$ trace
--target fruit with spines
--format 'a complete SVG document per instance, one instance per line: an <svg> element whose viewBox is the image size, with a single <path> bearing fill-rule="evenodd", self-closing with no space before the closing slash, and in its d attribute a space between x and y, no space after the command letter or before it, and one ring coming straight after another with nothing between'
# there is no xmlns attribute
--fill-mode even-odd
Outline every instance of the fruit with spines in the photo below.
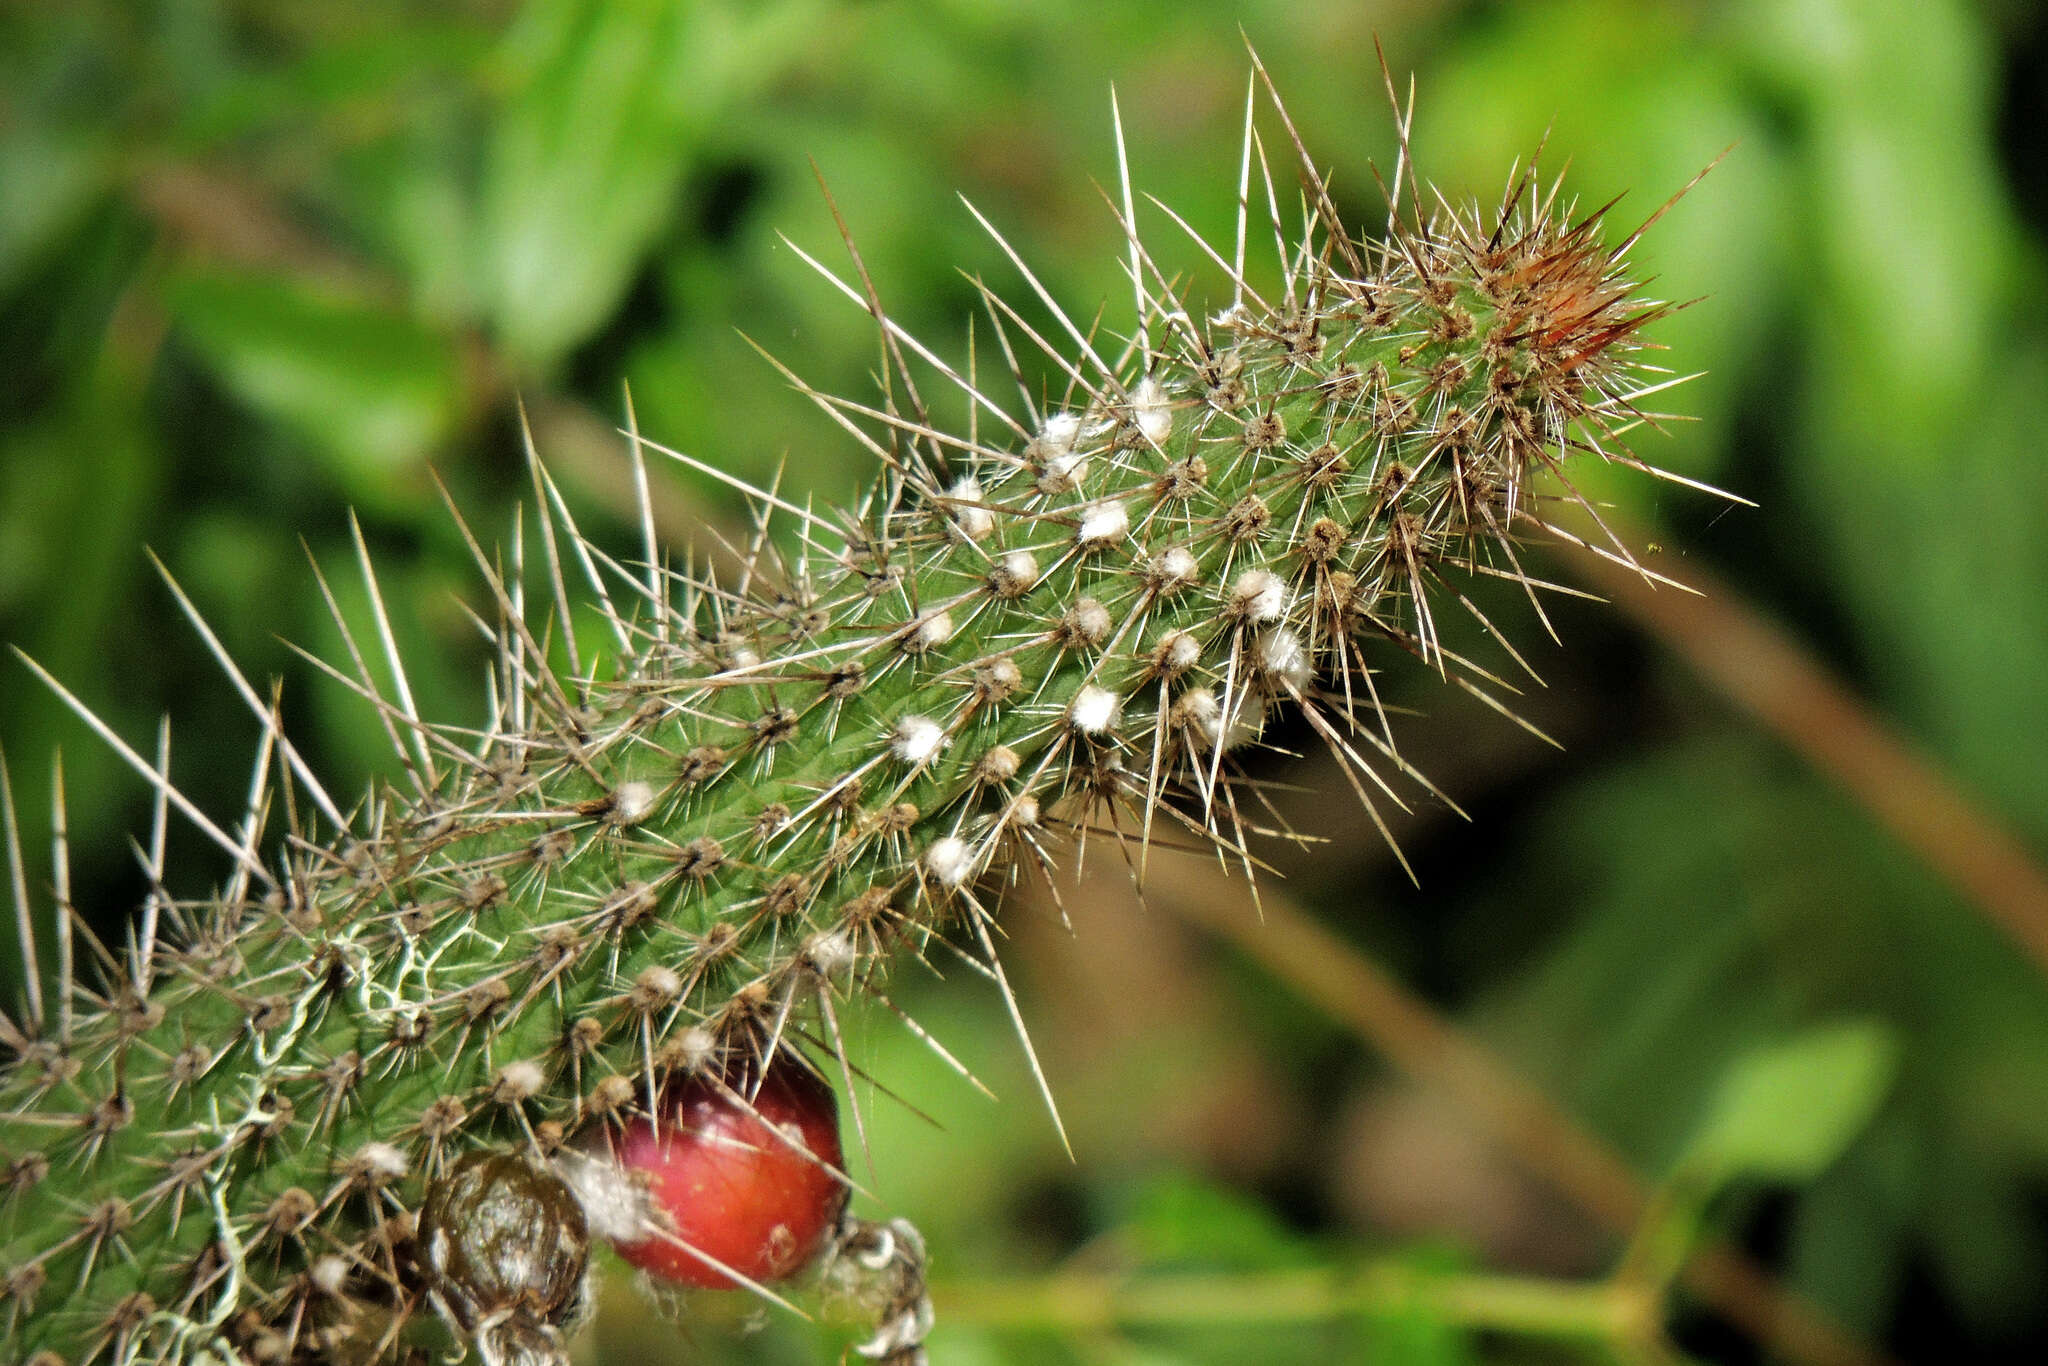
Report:
<svg viewBox="0 0 2048 1366"><path fill-rule="evenodd" d="M621 1132L609 1136L596 1160L610 1165L610 1179L625 1181L642 1194L650 1213L613 1246L627 1262L665 1281L687 1287L727 1290L788 1280L814 1260L839 1221L847 1197L836 1102L830 1087L801 1061L784 1053L758 1078L697 1073L677 1078L659 1098L653 1118L637 1118Z"/></svg>
<svg viewBox="0 0 2048 1366"><path fill-rule="evenodd" d="M1401 180L1384 241L1353 236L1302 157L1307 228L1280 246L1286 278L1263 293L1245 273L1244 193L1236 250L1201 248L1227 271L1225 306L1201 310L1122 215L1136 315L1129 343L1108 354L1025 275L1071 348L1052 345L1018 308L987 292L1006 355L1025 337L1062 373L1060 399L1009 409L877 314L894 374L882 407L803 391L884 464L869 495L839 517L757 490L761 546L740 578L719 585L669 573L651 535L636 569L587 544L539 459L532 464L551 605L530 622L527 561L494 559L457 517L484 579L499 654L490 719L480 731L430 725L415 713L367 554L360 563L396 687L387 697L337 610L349 663L327 669L378 711L407 775L344 812L305 765L266 704L207 636L264 730L246 814L223 826L39 670L158 792L158 833L175 808L227 854L233 872L211 897L150 900L133 957L44 997L33 952L28 1009L0 1029L13 1058L0 1078L0 1340L10 1358L73 1365L149 1357L308 1361L366 1338L424 1342L438 1319L467 1334L490 1309L456 1307L420 1255L420 1217L487 1152L559 1171L630 1135L704 1078L785 1073L791 1032L804 1023L846 1081L841 1003L882 994L892 964L949 946L1004 983L991 924L1000 884L1052 861L1065 838L1107 826L1145 842L1161 827L1209 841L1251 873L1246 792L1231 763L1279 707L1296 710L1331 747L1374 822L1408 767L1380 710L1373 671L1404 654L1483 693L1484 675L1444 646L1435 619L1440 584L1459 570L1523 579L1515 542L1544 528L1542 479L1577 451L1636 465L1620 439L1659 380L1637 365L1638 330L1661 309L1636 297L1621 256L1524 172L1495 211L1414 216L1422 197ZM971 437L941 431L910 380L913 353L981 415ZM580 613L612 642L602 660L578 655ZM74 935L62 866L54 877L67 964ZM3 790L16 897L24 886L9 791ZM863 308L872 293L824 272Z"/></svg>

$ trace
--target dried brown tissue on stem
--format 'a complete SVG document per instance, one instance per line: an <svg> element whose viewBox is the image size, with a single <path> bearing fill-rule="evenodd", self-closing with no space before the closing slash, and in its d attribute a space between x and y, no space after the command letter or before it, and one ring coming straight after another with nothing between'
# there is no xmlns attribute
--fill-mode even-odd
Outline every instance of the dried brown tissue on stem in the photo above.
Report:
<svg viewBox="0 0 2048 1366"><path fill-rule="evenodd" d="M1637 297L1618 247L1524 166L1494 211L1426 209L1406 148L1410 112L1387 83L1401 139L1384 239L1352 236L1255 57L1230 243L1188 242L1224 274L1228 304L1201 309L1141 236L1118 121L1119 223L1134 312L1130 336L1079 326L977 210L1033 301L1017 305L976 281L1016 401L1006 404L892 322L852 248L853 278L802 257L878 324L888 361L880 399L864 403L797 386L882 468L866 498L837 515L759 488L739 574L717 581L674 572L654 532L647 452L740 482L627 426L644 542L636 564L589 542L529 442L538 536L493 554L450 506L489 594L475 622L497 646L483 728L429 724L416 709L369 555L355 540L374 633L353 632L317 567L347 658L319 666L378 714L405 777L346 809L325 790L181 590L170 586L262 730L245 811L223 823L196 809L170 779L168 730L150 760L30 663L156 793L149 898L131 956L108 951L71 915L58 847L55 988L45 993L8 792L8 865L32 981L0 1083L6 1343L17 1355L76 1364L215 1352L260 1362L424 1351L452 1335L497 1358L548 1360L580 1298L553 1266L544 1286L509 1285L460 1242L456 1188L560 1232L576 1209L594 1234L672 1242L698 1271L787 1301L647 1197L651 1177L619 1168L628 1137L689 1092L764 1130L778 1075L857 1097L842 1028L847 1004L873 1000L955 1067L959 1064L887 994L889 972L913 962L963 965L996 987L1031 1052L997 949L996 896L1089 833L1202 845L1251 878L1271 812L1236 763L1281 708L1306 716L1382 833L1381 804L1435 789L1403 759L1374 682L1384 660L1408 657L1505 711L1506 682L1446 644L1436 616L1453 601L1527 669L1453 575L1514 579L1542 612L1516 543L1552 527L1545 502L1580 499L1561 465L1578 454L1640 466L1623 441L1671 377L1648 364L1640 329L1666 309ZM879 1316L875 1355L914 1361L926 1322L914 1229L849 1221L824 1241L825 1274L863 1285ZM218 846L232 871L215 895L174 900L161 852L173 808ZM1291 233L1255 114L1261 90L1296 160L1300 230ZM836 1200L854 1180L822 1139L788 1145ZM934 421L919 385L955 390L974 415L964 437ZM1280 265L1276 283L1246 265L1253 220L1269 220ZM579 657L579 618L609 642L603 658ZM476 1152L516 1158L479 1181Z"/></svg>

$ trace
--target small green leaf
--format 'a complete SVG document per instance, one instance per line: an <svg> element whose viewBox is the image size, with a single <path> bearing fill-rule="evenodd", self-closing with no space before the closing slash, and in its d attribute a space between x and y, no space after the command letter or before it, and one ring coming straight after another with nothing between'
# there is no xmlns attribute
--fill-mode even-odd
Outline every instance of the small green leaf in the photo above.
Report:
<svg viewBox="0 0 2048 1366"><path fill-rule="evenodd" d="M1149 1267L1230 1267L1240 1269L1267 1269L1300 1265L1314 1260L1314 1250L1284 1227L1264 1205L1188 1174L1174 1172L1162 1174L1137 1189L1124 1231L1138 1255Z"/></svg>
<svg viewBox="0 0 2048 1366"><path fill-rule="evenodd" d="M1715 1183L1740 1175L1793 1183L1809 1182L1830 1166L1873 1115L1897 1071L1897 1042L1891 1030L1876 1021L1860 1020L1821 1026L1738 1060L1726 1074L1680 1169L1698 1174Z"/></svg>

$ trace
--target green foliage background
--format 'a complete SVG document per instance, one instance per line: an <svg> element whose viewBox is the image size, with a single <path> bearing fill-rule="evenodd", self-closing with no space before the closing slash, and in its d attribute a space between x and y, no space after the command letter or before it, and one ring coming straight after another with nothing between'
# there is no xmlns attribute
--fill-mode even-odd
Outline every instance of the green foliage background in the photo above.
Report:
<svg viewBox="0 0 2048 1366"><path fill-rule="evenodd" d="M894 316L957 359L976 296L956 267L1016 283L953 195L966 191L1075 309L1124 299L1117 229L1095 185L1114 180L1108 88L1118 89L1137 181L1219 240L1229 232L1249 35L1358 221L1376 219L1369 162L1390 166L1393 132L1371 45L1419 78L1418 160L1452 197L1488 196L1542 136L1588 207L1627 190L1617 221L1637 220L1731 143L1731 156L1641 244L1660 292L1704 300L1657 329L1688 382L1665 405L1696 419L1642 439L1647 459L1756 499L1754 512L1632 477L1588 477L1656 538L1676 575L1697 558L1781 620L2020 838L2048 857L2048 292L2047 23L2020 0L1566 0L1552 4L1185 4L612 0L84 0L0 7L0 637L31 652L144 749L169 711L178 781L211 811L238 811L255 731L146 565L145 543L174 569L253 678L283 677L290 730L342 793L390 768L374 718L278 643L340 651L303 555L314 555L360 622L346 510L361 516L425 712L477 716L483 648L456 604L474 579L428 469L501 541L525 485L515 398L593 536L633 554L621 382L647 434L749 478L838 498L858 488L868 463L735 335L742 328L825 391L865 394L876 359L871 328L777 240L844 260L806 158L817 162ZM2048 983L1854 804L1608 608L1562 604L1562 650L1521 632L1547 682L1524 711L1567 744L1558 755L1425 680L1397 679L1415 757L1474 817L1425 808L1403 830L1423 887L1402 880L1364 828L1331 830L1327 794L1292 808L1331 844L1282 857L1290 893L1551 1092L1652 1179L1707 1184L1706 1217L1850 1330L1908 1360L2018 1359L2048 1320ZM1076 937L1029 903L1013 915L1028 1012L1075 1136L1077 1165L1060 1155L996 1002L969 982L905 981L904 999L1005 1098L991 1106L880 1018L862 1032L864 1064L926 1116L874 1094L876 1186L930 1236L946 1278L1028 1284L1052 1269L1274 1270L1392 1253L1418 1266L1598 1275L1616 1245L1274 979L1121 891L1113 850L1069 901ZM1450 1328L1419 1311L1299 1328L1090 1331L953 1322L934 1343L946 1362L1479 1361L1573 1355ZM46 755L62 745L80 909L113 936L142 889L128 837L148 820L141 787L11 660L0 666L0 725L33 855L48 837ZM584 1348L597 1362L818 1359L817 1335L778 1318L737 1348L722 1325L676 1334L618 1295ZM670 528L730 526L737 509L716 483L660 469ZM1676 1340L1701 1359L1749 1361L1755 1349L1681 1296ZM173 861L197 895L219 871L204 843L179 836ZM1153 214L1154 255L1196 268L1200 256Z"/></svg>

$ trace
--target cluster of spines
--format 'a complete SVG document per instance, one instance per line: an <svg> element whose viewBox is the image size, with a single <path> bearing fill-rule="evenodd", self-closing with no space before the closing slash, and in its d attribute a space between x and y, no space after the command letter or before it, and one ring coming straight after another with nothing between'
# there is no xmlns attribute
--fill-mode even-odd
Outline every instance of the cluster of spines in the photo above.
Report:
<svg viewBox="0 0 2048 1366"><path fill-rule="evenodd" d="M756 489L757 526L742 573L719 584L667 572L648 525L645 563L625 567L585 540L538 459L532 466L549 607L529 614L525 537L515 528L508 567L468 537L492 600L477 622L500 646L487 727L470 732L426 725L415 712L366 553L361 558L393 687L388 699L337 609L348 663L320 666L378 710L411 783L342 812L283 737L275 708L221 658L264 726L247 815L232 833L190 807L169 781L168 733L153 764L94 721L158 792L152 876L162 884L163 826L175 804L234 860L228 885L197 903L154 893L126 962L75 929L59 873L60 988L2 1029L15 1057L0 1082L0 1343L39 1366L230 1351L262 1363L405 1342L425 1302L410 1234L425 1191L456 1155L481 1144L526 1146L544 1160L654 1107L665 1081L805 1042L832 1057L852 1091L837 1001L881 1000L892 963L944 952L1002 984L989 888L1052 860L1072 835L1104 830L1143 849L1166 826L1252 869L1261 793L1236 775L1227 752L1257 740L1272 705L1293 706L1336 754L1373 819L1405 773L1364 653L1378 643L1484 692L1491 676L1447 649L1433 619L1459 569L1526 579L1514 542L1540 519L1532 482L1576 448L1635 463L1618 441L1652 390L1635 331L1660 309L1636 298L1593 213L1575 222L1524 173L1494 213L1419 213L1397 170L1386 240L1352 239L1304 157L1301 232L1285 234L1270 172L1264 182L1282 267L1279 289L1256 290L1244 264L1252 167L1265 168L1248 105L1235 256L1199 244L1230 276L1231 302L1210 317L1191 309L1139 240L1126 176L1122 211L1138 325L1110 358L1023 272L1066 341L1056 344L991 290L987 313L1023 394L1017 416L895 328L866 280L832 283L875 313L894 366L880 407L804 391L882 461L883 475L860 508L834 519ZM977 418L963 438L931 420L905 352L962 391ZM617 645L608 666L578 658L569 580ZM1015 359L1019 337L1058 367L1061 402L1036 402ZM26 940L29 921L9 795L9 855ZM104 970L88 989L70 961L79 942ZM261 852L282 807L283 845Z"/></svg>

